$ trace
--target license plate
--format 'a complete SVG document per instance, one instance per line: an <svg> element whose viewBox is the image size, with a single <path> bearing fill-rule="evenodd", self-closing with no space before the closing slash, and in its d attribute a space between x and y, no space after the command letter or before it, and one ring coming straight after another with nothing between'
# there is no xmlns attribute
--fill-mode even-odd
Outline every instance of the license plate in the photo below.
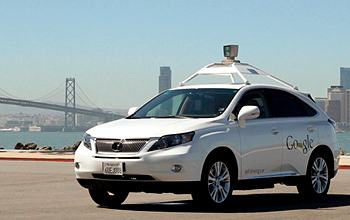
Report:
<svg viewBox="0 0 350 220"><path fill-rule="evenodd" d="M107 175L123 175L123 163L108 163L104 162L102 165L103 169L103 173Z"/></svg>

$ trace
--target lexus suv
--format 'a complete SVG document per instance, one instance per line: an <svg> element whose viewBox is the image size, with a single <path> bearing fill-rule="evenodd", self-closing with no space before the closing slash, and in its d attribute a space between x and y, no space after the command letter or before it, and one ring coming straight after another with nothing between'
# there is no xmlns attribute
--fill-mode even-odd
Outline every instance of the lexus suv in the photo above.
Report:
<svg viewBox="0 0 350 220"><path fill-rule="evenodd" d="M332 179L338 171L339 157L340 152L335 132L335 123L315 102L309 94L301 92L294 86L251 65L235 60L238 50L238 45L224 45L224 53L227 60L207 65L182 82L179 87L164 91L139 108L131 108L127 117L91 128L86 133L75 155L75 171L77 180L81 186L87 188L93 201L102 206L117 206L124 202L130 192L191 194L194 201L211 205L222 205L230 201L233 190L241 190L271 188L277 183L296 186L301 195L319 199L327 194ZM188 85L189 81L201 75L228 76L230 83L192 85ZM263 84L253 84L247 78L251 76L266 77L283 85Z"/></svg>

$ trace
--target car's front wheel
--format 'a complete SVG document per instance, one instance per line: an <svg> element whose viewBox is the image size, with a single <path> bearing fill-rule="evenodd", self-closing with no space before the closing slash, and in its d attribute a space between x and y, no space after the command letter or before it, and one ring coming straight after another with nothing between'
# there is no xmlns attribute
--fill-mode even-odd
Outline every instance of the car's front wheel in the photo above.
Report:
<svg viewBox="0 0 350 220"><path fill-rule="evenodd" d="M89 193L93 201L98 204L102 206L104 206L113 207L118 206L125 201L128 196L129 192L112 192L114 193L101 189L89 189Z"/></svg>
<svg viewBox="0 0 350 220"><path fill-rule="evenodd" d="M330 186L331 178L330 179L329 165L326 159L321 155L316 155L311 158L310 161L306 176L304 177L303 181L298 184L297 188L300 194L303 195L311 196L311 198L317 198L325 196L328 192Z"/></svg>
<svg viewBox="0 0 350 220"><path fill-rule="evenodd" d="M221 159L217 158L217 159L213 158L206 162L203 169L202 177L199 188L194 192L193 191L192 196L195 202L210 204L216 205L220 204L224 204L228 202L232 194L232 184L233 176L234 172L232 167L226 159L222 158Z"/></svg>

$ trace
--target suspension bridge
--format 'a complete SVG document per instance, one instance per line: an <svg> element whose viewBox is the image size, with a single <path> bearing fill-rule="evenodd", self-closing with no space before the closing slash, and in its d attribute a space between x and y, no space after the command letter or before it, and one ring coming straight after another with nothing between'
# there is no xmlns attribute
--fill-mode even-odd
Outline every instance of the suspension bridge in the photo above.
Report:
<svg viewBox="0 0 350 220"><path fill-rule="evenodd" d="M65 118L64 131L73 131L76 126L76 122L75 118L76 114L90 115L91 116L99 117L101 121L106 122L118 119L124 117L124 116L113 113L108 111L108 112L103 111L103 110L95 105L86 95L74 78L66 78L65 88L61 89L62 84L51 92L41 97L36 100L31 100L21 99L11 94L0 88L0 103L2 104L15 105L25 107L29 107L45 109L57 111L65 112ZM52 104L50 103L39 101L42 100L47 100L55 96L63 91L65 89L65 105ZM76 96L86 105L90 107L90 109L80 108L76 107ZM87 100L95 106L94 108L89 105L76 91L76 84L80 90Z"/></svg>

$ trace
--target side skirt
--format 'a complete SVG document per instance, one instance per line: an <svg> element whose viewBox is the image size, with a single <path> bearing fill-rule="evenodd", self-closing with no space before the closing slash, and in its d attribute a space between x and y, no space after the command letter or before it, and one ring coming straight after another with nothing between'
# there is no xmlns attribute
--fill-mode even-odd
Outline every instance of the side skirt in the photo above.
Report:
<svg viewBox="0 0 350 220"><path fill-rule="evenodd" d="M294 186L297 185L304 176L290 176L286 177L275 177L271 178L253 179L238 180L236 184L234 186L234 190L248 190L259 189L274 188L275 183L276 184L281 184L290 186Z"/></svg>

